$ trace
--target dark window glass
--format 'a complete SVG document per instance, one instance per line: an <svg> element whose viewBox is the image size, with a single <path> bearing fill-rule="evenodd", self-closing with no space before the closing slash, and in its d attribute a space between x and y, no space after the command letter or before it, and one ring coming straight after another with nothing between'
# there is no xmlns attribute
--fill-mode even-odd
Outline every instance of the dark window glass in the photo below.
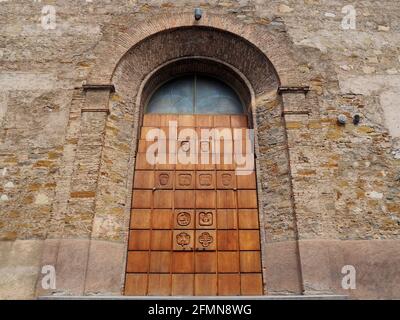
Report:
<svg viewBox="0 0 400 320"><path fill-rule="evenodd" d="M230 87L224 83L216 79L209 77L194 75L189 76L185 76L174 79L161 86L151 97L146 108L146 113L169 113L192 114L239 114L243 113L243 106L241 101L235 91Z"/></svg>

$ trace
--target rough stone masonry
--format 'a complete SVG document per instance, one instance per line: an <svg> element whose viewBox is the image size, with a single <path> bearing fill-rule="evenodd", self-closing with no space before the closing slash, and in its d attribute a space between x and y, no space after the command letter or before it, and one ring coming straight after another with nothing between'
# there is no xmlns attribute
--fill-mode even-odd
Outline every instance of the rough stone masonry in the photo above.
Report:
<svg viewBox="0 0 400 320"><path fill-rule="evenodd" d="M31 299L43 295L123 295L130 199L137 129L140 125L142 87L151 73L169 62L183 57L202 56L225 62L244 76L253 90L253 116L257 139L256 145L258 193L263 224L262 240L265 295L314 294L343 294L355 298L400 298L400 22L400 6L397 0L372 1L272 0L212 0L208 1L128 0L64 1L2 0L0 9L0 299ZM342 287L342 268L347 265L355 266L357 288L348 290ZM42 288L42 268L45 264L55 266L57 288ZM310 87L310 92L278 93L278 86ZM194 7L202 8L204 17L196 23L193 17ZM337 117L342 114L348 119L345 125L338 125ZM360 115L360 124L353 124L354 115Z"/></svg>

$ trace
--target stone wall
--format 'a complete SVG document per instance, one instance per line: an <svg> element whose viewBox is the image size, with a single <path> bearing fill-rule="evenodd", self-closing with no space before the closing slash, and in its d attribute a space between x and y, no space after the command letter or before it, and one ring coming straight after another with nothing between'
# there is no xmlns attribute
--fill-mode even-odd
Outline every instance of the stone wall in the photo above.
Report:
<svg viewBox="0 0 400 320"><path fill-rule="evenodd" d="M128 192L133 174L135 138L140 118L140 107L136 93L125 94L134 87L139 88L149 73L170 59L197 52L229 63L246 77L255 91L253 113L258 134L257 164L261 210L265 224L264 261L266 289L269 294L320 293L339 293L368 298L400 297L399 281L400 187L400 114L397 109L400 84L400 8L395 0L355 2L356 30L344 30L341 25L345 1L189 1L101 1L87 2L83 1L3 1L1 6L0 91L0 298L30 298L43 294L118 294L122 292L129 204ZM196 27L217 28L241 38L223 37L213 54L206 46L211 33L190 39L194 6L203 7L204 15ZM40 289L41 265L55 265L57 273L57 291L44 291ZM348 264L356 266L359 282L356 290L341 290L341 267ZM42 7L52 4L56 11L56 28L47 30L41 25ZM311 86L310 92L276 94L275 71L281 86ZM107 87L100 90L82 89L84 84L115 84L116 92ZM260 55L246 55L247 42L261 51ZM338 126L336 119L340 113L349 117L346 126ZM260 67L263 54L272 62L262 72ZM355 126L351 120L354 114L361 114L361 123ZM163 30L180 27L185 31L159 34ZM183 46L167 46L175 40ZM154 33L164 38L157 40Z"/></svg>

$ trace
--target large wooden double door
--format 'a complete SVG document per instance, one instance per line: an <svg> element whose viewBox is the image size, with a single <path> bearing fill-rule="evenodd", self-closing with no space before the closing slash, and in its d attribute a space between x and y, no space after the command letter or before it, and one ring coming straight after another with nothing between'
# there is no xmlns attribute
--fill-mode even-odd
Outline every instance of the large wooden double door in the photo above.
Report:
<svg viewBox="0 0 400 320"><path fill-rule="evenodd" d="M235 173L236 164L213 163L207 164L198 163L192 164L152 164L146 161L146 152L149 142L145 140L146 134L151 128L167 128L169 121L176 121L178 129L192 128L197 131L203 128L248 128L247 115L173 115L146 114L143 119L135 167L125 286L125 295L263 295L258 212L255 169L241 176ZM184 142L177 139L178 146Z"/></svg>

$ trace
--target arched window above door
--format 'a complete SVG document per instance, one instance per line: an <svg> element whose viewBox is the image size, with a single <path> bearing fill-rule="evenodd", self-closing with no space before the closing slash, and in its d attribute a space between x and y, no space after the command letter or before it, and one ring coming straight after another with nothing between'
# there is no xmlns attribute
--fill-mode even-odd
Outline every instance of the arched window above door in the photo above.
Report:
<svg viewBox="0 0 400 320"><path fill-rule="evenodd" d="M177 77L167 82L160 87L153 93L148 102L146 109L146 113L192 114L244 114L244 109L243 104L236 92L229 86L223 82L212 77L201 75L194 74Z"/></svg>

